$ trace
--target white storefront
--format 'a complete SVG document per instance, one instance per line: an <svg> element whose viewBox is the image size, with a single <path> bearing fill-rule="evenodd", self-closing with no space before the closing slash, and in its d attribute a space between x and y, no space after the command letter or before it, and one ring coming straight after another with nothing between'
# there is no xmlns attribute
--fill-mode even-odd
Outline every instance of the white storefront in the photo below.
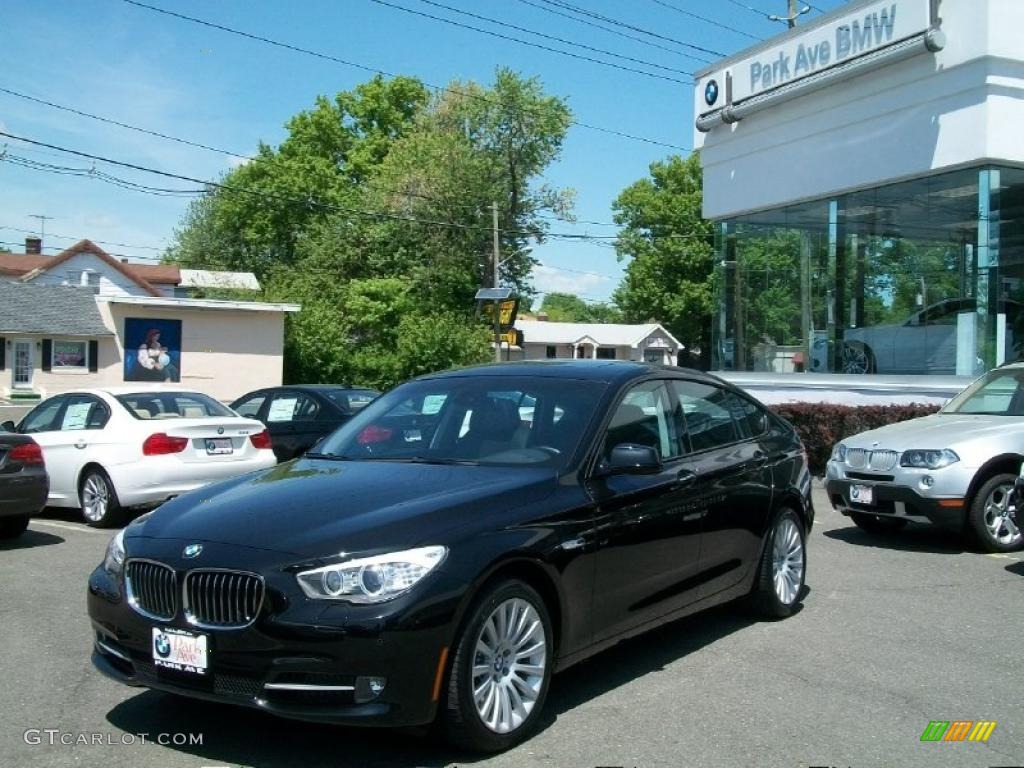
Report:
<svg viewBox="0 0 1024 768"><path fill-rule="evenodd" d="M1024 341L1024 4L1020 0L855 0L811 22L699 71L695 91L695 140L704 167L704 214L717 222L719 312L715 327L715 363L720 370L778 370L762 349L789 350L808 372L971 375L1017 356Z"/></svg>

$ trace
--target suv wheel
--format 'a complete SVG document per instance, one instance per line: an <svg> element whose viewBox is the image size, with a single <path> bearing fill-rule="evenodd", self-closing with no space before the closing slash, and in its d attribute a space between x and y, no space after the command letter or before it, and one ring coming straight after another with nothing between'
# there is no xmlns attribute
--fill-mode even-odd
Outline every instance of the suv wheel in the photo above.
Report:
<svg viewBox="0 0 1024 768"><path fill-rule="evenodd" d="M802 598L806 569L806 541L804 527L799 516L791 509L783 508L777 515L766 537L758 573L750 597L754 611L764 617L774 619L787 617L794 613Z"/></svg>
<svg viewBox="0 0 1024 768"><path fill-rule="evenodd" d="M989 552L1006 552L1020 549L1024 542L1024 538L1014 518L1014 496L1013 492L1016 475L1005 473L1001 473L992 477L983 484L974 496L967 514L967 525L982 548Z"/></svg>

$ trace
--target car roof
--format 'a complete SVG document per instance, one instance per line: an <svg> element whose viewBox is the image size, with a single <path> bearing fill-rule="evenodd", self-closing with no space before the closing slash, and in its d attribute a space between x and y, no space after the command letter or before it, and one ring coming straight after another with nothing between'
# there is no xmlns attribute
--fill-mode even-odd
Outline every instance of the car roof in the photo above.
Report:
<svg viewBox="0 0 1024 768"><path fill-rule="evenodd" d="M100 395L104 394L116 397L121 395L136 394L182 393L197 394L212 397L205 392L185 387L178 387L162 385L157 385L150 383L144 383L137 386L119 386L70 389L53 395L68 395L81 394Z"/></svg>
<svg viewBox="0 0 1024 768"><path fill-rule="evenodd" d="M636 361L581 359L562 359L496 363L462 368L421 376L416 380L426 380L461 377L525 377L588 380L609 383L620 383L656 374L675 374L717 383L722 383L717 377L692 369Z"/></svg>
<svg viewBox="0 0 1024 768"><path fill-rule="evenodd" d="M289 389L316 392L338 391L351 392L371 392L376 391L369 387L327 384L288 384L264 388L265 390L284 389Z"/></svg>

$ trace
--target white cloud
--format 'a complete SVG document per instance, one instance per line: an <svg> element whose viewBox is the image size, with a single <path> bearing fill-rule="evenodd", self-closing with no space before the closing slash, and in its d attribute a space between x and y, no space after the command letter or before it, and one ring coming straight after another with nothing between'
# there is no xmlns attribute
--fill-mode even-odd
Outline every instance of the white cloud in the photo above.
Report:
<svg viewBox="0 0 1024 768"><path fill-rule="evenodd" d="M533 271L533 281L535 289L541 293L559 292L588 297L608 298L613 282L610 278L595 274L565 271L544 265L537 265Z"/></svg>
<svg viewBox="0 0 1024 768"><path fill-rule="evenodd" d="M250 162L250 158L239 157L232 155L225 155L225 160L228 167L234 169L242 166Z"/></svg>

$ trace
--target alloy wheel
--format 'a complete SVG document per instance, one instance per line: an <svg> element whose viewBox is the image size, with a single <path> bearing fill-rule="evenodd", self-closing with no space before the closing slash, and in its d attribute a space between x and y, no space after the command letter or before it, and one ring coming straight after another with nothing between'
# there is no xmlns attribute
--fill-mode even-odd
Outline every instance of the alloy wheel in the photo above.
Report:
<svg viewBox="0 0 1024 768"><path fill-rule="evenodd" d="M1003 545L1015 545L1021 541L1021 532L1016 524L1015 517L1016 509L1012 506L1013 484L1000 484L990 492L985 501L984 510L984 520L988 533L992 540Z"/></svg>
<svg viewBox="0 0 1024 768"><path fill-rule="evenodd" d="M797 598L803 581L804 565L804 547L799 528L793 520L784 518L776 528L773 543L772 577L776 596L783 605L791 605Z"/></svg>
<svg viewBox="0 0 1024 768"><path fill-rule="evenodd" d="M482 723L492 732L506 734L516 730L529 716L541 692L545 677L547 660L545 631L543 622L533 604L521 598L511 598L500 603L483 623L476 640L472 670L472 690L476 711Z"/></svg>
<svg viewBox="0 0 1024 768"><path fill-rule="evenodd" d="M81 500L84 517L91 522L99 522L106 516L110 500L109 488L103 478L95 474L90 474L83 483Z"/></svg>
<svg viewBox="0 0 1024 768"><path fill-rule="evenodd" d="M841 352L841 362L842 372L848 374L866 374L870 372L870 360L868 351L862 344L844 343Z"/></svg>

